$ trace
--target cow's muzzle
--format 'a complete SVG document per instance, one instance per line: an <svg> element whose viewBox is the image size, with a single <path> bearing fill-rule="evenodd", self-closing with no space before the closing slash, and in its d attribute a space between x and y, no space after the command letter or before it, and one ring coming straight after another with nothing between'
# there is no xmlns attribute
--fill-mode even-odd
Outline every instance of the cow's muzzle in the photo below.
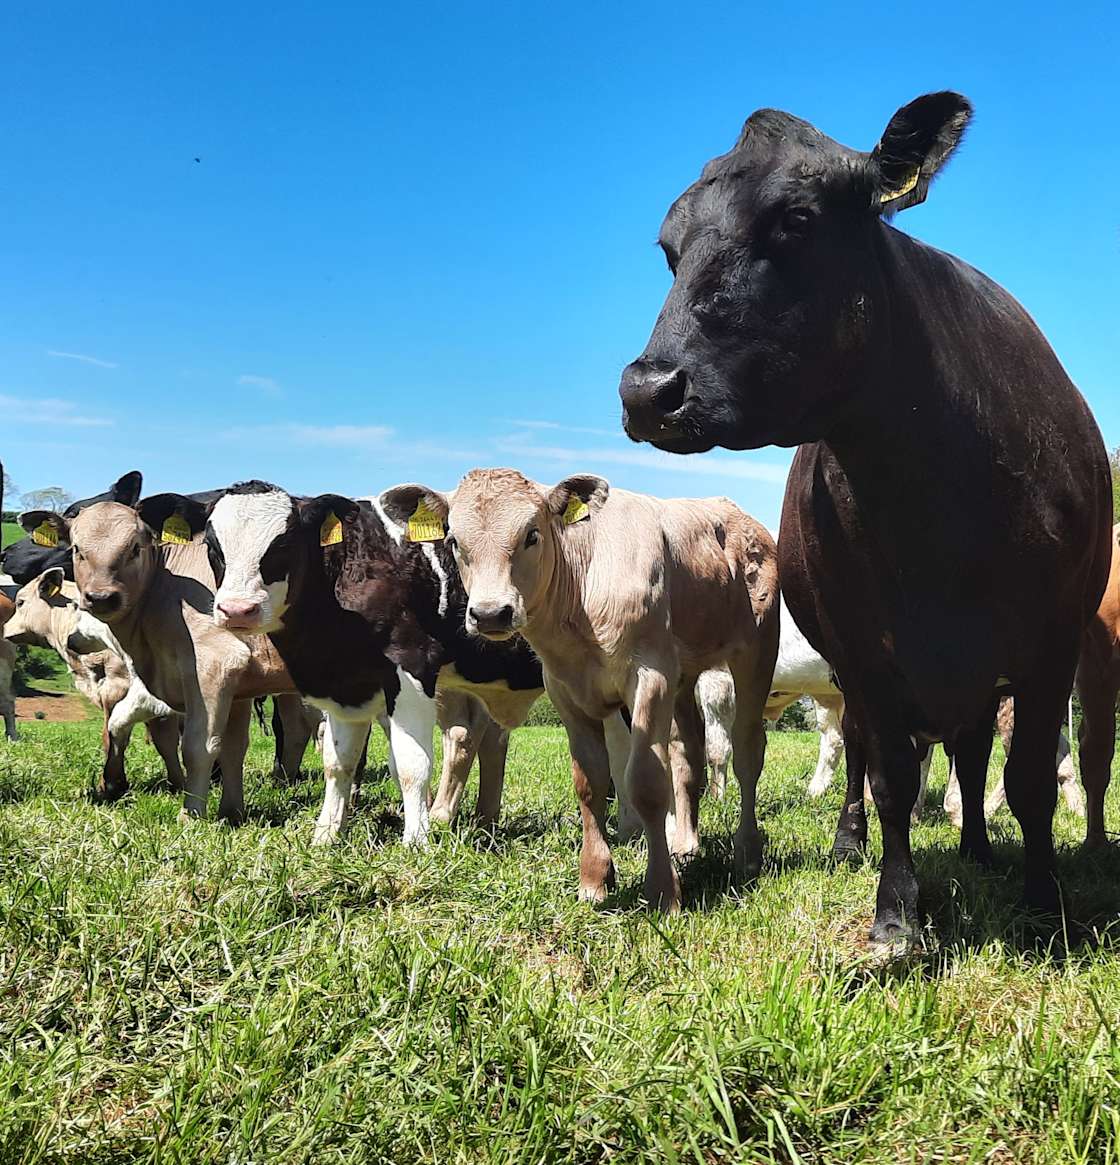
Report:
<svg viewBox="0 0 1120 1165"><path fill-rule="evenodd" d="M246 600L226 599L216 604L215 621L217 625L232 630L252 630L260 626L262 606L260 602Z"/></svg>
<svg viewBox="0 0 1120 1165"><path fill-rule="evenodd" d="M122 604L122 597L119 591L88 591L83 595L81 605L83 609L101 619L110 618L120 611Z"/></svg>
<svg viewBox="0 0 1120 1165"><path fill-rule="evenodd" d="M467 628L470 633L497 640L508 639L514 632L514 607L510 604L492 603L494 604L475 604L468 607L466 620Z"/></svg>
<svg viewBox="0 0 1120 1165"><path fill-rule="evenodd" d="M623 406L623 422L627 433L633 440L644 441L664 440L678 434L680 415L688 399L689 378L685 369L667 362L639 359L628 366L623 372L619 390Z"/></svg>

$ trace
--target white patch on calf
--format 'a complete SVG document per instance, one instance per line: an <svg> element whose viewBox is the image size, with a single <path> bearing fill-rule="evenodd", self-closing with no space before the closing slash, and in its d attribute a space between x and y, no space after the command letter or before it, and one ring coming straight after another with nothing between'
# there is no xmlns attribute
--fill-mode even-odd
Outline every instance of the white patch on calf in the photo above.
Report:
<svg viewBox="0 0 1120 1165"><path fill-rule="evenodd" d="M260 493L228 494L219 499L210 515L210 523L225 558L224 578L215 595L214 617L219 626L224 625L220 604L228 602L260 604L259 622L250 628L229 628L233 630L250 630L254 633L266 633L278 630L287 607L288 580L285 578L266 584L261 577L261 560L272 543L286 531L293 509L292 499L280 490Z"/></svg>
<svg viewBox="0 0 1120 1165"><path fill-rule="evenodd" d="M379 497L373 496L357 498L358 501L369 503L374 512L378 517L385 530L398 546L403 545L405 532L405 527L393 521L387 514L380 502Z"/></svg>

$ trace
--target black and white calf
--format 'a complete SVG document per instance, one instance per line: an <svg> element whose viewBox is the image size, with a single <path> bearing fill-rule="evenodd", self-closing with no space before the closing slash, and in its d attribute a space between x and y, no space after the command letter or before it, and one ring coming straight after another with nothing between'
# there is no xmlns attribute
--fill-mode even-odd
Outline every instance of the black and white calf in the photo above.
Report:
<svg viewBox="0 0 1120 1165"><path fill-rule="evenodd" d="M443 542L413 541L427 533L401 514L387 514L377 500L357 501L334 494L299 499L268 483L253 481L237 484L210 506L184 504L181 511L194 532L203 528L216 580L214 622L240 635L268 634L304 700L328 713L323 752L327 791L315 834L316 843L334 839L349 815L353 774L371 723L383 708L389 713L392 766L403 793L406 843L424 844L429 830L428 793L431 776L437 689L466 691L480 699L499 726L520 726L544 685L540 664L523 640L495 643L468 636L464 628L466 597L450 551Z"/></svg>

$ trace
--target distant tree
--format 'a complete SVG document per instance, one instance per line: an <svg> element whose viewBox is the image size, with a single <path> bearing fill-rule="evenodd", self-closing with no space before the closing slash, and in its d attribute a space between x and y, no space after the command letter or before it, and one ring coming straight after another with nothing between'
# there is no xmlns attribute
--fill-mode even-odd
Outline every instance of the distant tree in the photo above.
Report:
<svg viewBox="0 0 1120 1165"><path fill-rule="evenodd" d="M55 512L60 512L67 508L74 500L72 495L59 486L50 486L23 494L20 498L23 510L49 510Z"/></svg>
<svg viewBox="0 0 1120 1165"><path fill-rule="evenodd" d="M3 500L11 500L20 494L18 487L7 472L0 467L0 472L2 472L2 488Z"/></svg>

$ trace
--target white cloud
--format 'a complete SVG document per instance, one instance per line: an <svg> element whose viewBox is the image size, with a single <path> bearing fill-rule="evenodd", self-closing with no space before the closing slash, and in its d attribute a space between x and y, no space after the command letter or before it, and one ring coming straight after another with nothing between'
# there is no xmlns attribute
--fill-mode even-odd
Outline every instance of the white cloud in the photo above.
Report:
<svg viewBox="0 0 1120 1165"><path fill-rule="evenodd" d="M224 431L222 435L225 439L254 441L269 440L298 445L357 449L384 448L387 440L395 432L391 427L370 425L345 425L321 426L291 423L236 427Z"/></svg>
<svg viewBox="0 0 1120 1165"><path fill-rule="evenodd" d="M686 475L721 476L784 485L788 475L789 466L767 462L754 461L743 455L733 457L706 455L675 455L651 448L602 449L543 446L515 435L497 440L494 445L502 451L522 457L567 464L572 472L583 468L592 469L599 464L613 464L635 466Z"/></svg>
<svg viewBox="0 0 1120 1165"><path fill-rule="evenodd" d="M617 430L612 430L590 427L574 426L551 421L519 419L511 419L507 423L517 427L527 429L556 431L616 438L623 438L621 424Z"/></svg>
<svg viewBox="0 0 1120 1165"><path fill-rule="evenodd" d="M110 369L115 369L119 367L118 363L103 360L89 355L53 350L47 350L47 355L51 357L68 359L77 361L103 368Z"/></svg>
<svg viewBox="0 0 1120 1165"><path fill-rule="evenodd" d="M237 377L236 384L251 386L258 388L268 395L272 396L281 395L281 387L278 381L271 377L254 374L243 374Z"/></svg>
<svg viewBox="0 0 1120 1165"><path fill-rule="evenodd" d="M51 398L27 399L0 394L0 408L9 423L14 422L49 427L66 426L91 427L106 427L115 424L111 419L83 415L76 412L77 406L72 402Z"/></svg>

